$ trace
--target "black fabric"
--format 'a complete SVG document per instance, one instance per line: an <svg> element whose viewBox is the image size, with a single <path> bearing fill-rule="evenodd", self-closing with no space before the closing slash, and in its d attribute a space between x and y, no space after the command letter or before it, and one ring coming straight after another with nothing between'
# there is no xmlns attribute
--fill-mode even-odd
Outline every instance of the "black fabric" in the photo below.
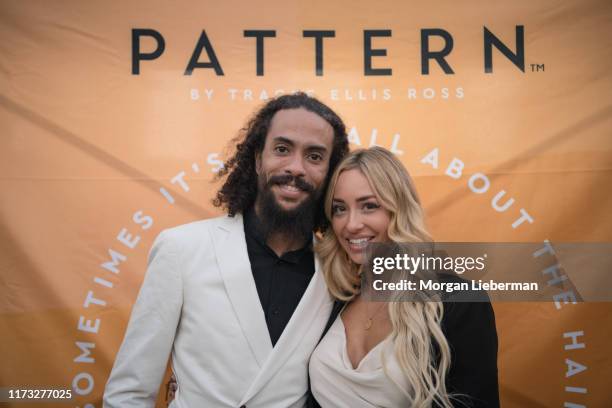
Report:
<svg viewBox="0 0 612 408"><path fill-rule="evenodd" d="M314 273L314 255L312 251L312 239L304 247L298 250L286 252L279 257L271 248L267 246L255 213L252 209L245 213L244 220L245 234L248 254L254 279L259 297L264 313L271 340L274 346L277 342L299 303Z"/></svg>
<svg viewBox="0 0 612 408"><path fill-rule="evenodd" d="M495 318L492 306L489 302L457 302L453 303L444 303L444 315L442 323L442 328L447 338L451 351L451 364L446 383L448 393L466 394L452 401L454 406L461 407L499 407L498 373L497 365L498 340L495 325Z"/></svg>
<svg viewBox="0 0 612 408"><path fill-rule="evenodd" d="M466 302L444 303L444 313L442 321L442 329L445 334L451 350L451 367L446 379L447 392L461 394L451 401L454 407L495 408L500 407L499 396L497 361L498 341L496 329L494 312L490 302ZM323 335L327 332L343 308L343 303L337 301L334 305ZM322 408L310 392L307 404L307 408Z"/></svg>

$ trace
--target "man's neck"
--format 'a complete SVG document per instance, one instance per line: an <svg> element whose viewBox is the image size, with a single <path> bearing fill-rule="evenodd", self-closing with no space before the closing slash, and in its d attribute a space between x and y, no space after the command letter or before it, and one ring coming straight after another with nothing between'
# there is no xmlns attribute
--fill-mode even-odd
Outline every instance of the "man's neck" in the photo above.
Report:
<svg viewBox="0 0 612 408"><path fill-rule="evenodd" d="M297 250L302 248L306 244L306 240L302 238L298 238L285 234L275 233L271 233L266 240L266 245L270 248L275 252L277 256L281 257L284 253Z"/></svg>

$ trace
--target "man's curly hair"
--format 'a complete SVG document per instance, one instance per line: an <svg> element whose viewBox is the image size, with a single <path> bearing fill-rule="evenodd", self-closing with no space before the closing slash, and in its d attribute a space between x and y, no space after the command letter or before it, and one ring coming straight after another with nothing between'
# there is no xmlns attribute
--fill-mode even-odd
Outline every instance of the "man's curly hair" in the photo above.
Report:
<svg viewBox="0 0 612 408"><path fill-rule="evenodd" d="M318 115L330 124L334 132L333 146L327 175L324 184L325 189L331 175L340 161L349 151L345 125L338 115L327 106L315 98L299 91L299 93L279 96L267 102L249 121L246 126L232 142L237 143L234 155L225 162L223 167L217 175L217 179L227 178L213 201L213 206L225 208L229 216L233 216L238 213L243 213L253 205L255 201L258 187L255 160L257 154L261 153L263 149L272 118L279 110L303 108ZM315 230L322 230L327 225L322 206L317 210Z"/></svg>

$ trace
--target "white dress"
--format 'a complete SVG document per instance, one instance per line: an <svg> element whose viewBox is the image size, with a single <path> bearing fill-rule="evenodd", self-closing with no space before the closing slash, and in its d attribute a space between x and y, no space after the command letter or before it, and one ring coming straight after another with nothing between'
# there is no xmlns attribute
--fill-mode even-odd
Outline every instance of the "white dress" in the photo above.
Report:
<svg viewBox="0 0 612 408"><path fill-rule="evenodd" d="M342 319L338 316L328 332L316 348L312 355L309 366L312 393L320 405L324 408L361 408L384 407L394 408L411 406L410 392L411 388L401 371L393 350L393 343L389 337L378 344L364 356L356 368L353 368L348 355L345 329ZM385 359L387 375L383 367L382 359L383 353Z"/></svg>

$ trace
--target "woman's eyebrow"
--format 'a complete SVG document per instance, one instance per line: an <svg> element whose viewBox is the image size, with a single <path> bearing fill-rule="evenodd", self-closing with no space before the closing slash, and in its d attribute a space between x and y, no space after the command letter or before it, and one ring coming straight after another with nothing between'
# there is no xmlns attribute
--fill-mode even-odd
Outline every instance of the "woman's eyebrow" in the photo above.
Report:
<svg viewBox="0 0 612 408"><path fill-rule="evenodd" d="M368 196L363 196L356 199L356 202L360 202L365 201L372 198L376 199L376 196L374 195L366 195ZM344 200L335 197L331 200L334 202L337 202L344 203Z"/></svg>
<svg viewBox="0 0 612 408"><path fill-rule="evenodd" d="M358 202L365 201L372 198L376 198L376 196L374 195L366 195L368 196L364 196L359 198L358 197L356 201Z"/></svg>

